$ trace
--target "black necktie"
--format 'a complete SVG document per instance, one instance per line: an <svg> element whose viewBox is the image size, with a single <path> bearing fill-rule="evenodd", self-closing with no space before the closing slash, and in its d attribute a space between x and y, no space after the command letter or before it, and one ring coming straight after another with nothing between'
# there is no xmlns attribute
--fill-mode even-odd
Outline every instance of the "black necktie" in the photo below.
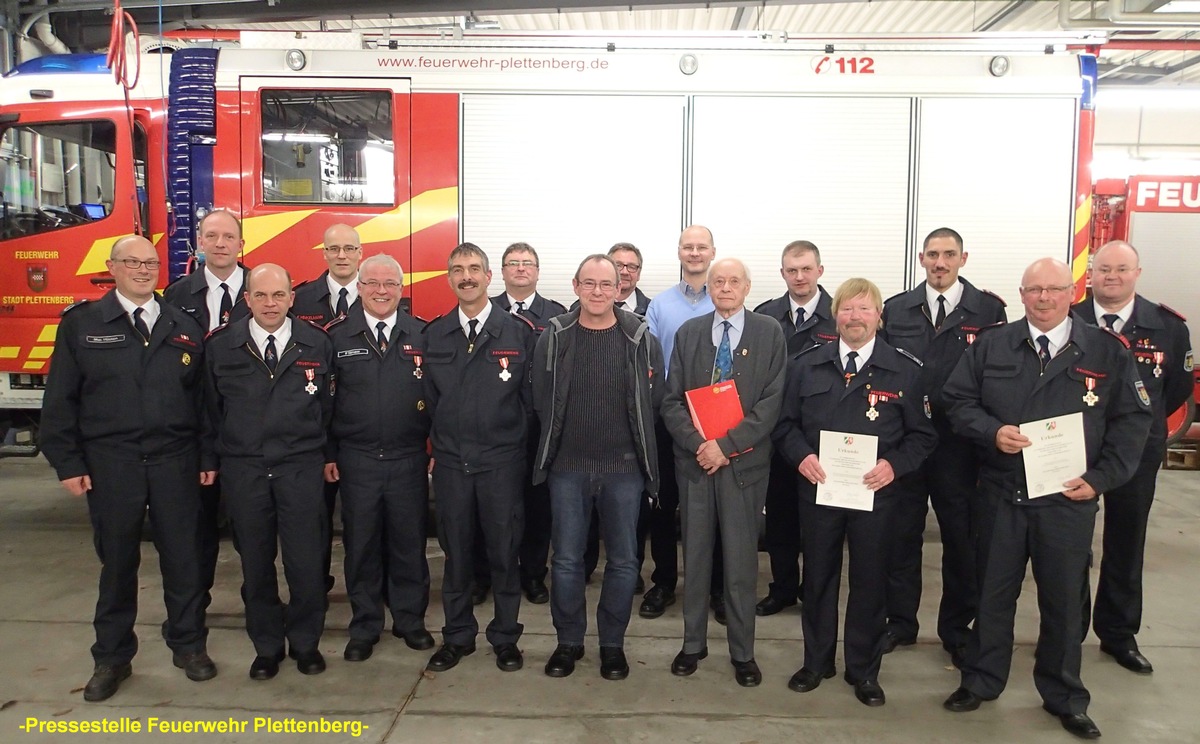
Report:
<svg viewBox="0 0 1200 744"><path fill-rule="evenodd" d="M1104 314L1102 317L1106 328L1116 331L1116 324L1119 319L1119 315L1115 314Z"/></svg>
<svg viewBox="0 0 1200 744"><path fill-rule="evenodd" d="M521 313L525 308L525 301L517 301L513 307L512 313L515 315Z"/></svg>
<svg viewBox="0 0 1200 744"><path fill-rule="evenodd" d="M219 308L219 324L222 325L226 324L230 321L233 303L228 285L223 282L219 285L223 292Z"/></svg>
<svg viewBox="0 0 1200 744"><path fill-rule="evenodd" d="M276 369L278 362L278 357L276 348L274 335L268 335L267 342L264 353L264 360L269 370L273 373Z"/></svg>
<svg viewBox="0 0 1200 744"><path fill-rule="evenodd" d="M478 319L471 319L469 322L469 329L467 338L468 340L468 354L473 351L474 344L477 338L477 331Z"/></svg>
<svg viewBox="0 0 1200 744"><path fill-rule="evenodd" d="M800 330L800 326L804 325L804 308L798 307L796 310L796 318L795 327L797 331Z"/></svg>
<svg viewBox="0 0 1200 744"><path fill-rule="evenodd" d="M946 300L944 296L939 294L937 298L938 305L938 309L934 323L936 329L940 330L941 327L945 321L946 315Z"/></svg>
<svg viewBox="0 0 1200 744"><path fill-rule="evenodd" d="M856 375L858 370L856 360L858 354L854 351L850 351L847 356L847 361L845 367L845 375L847 386L852 378Z"/></svg>
<svg viewBox="0 0 1200 744"><path fill-rule="evenodd" d="M626 301L620 300L615 302L615 307L623 310L627 310Z"/></svg>
<svg viewBox="0 0 1200 744"><path fill-rule="evenodd" d="M387 335L384 333L387 325L383 320L376 323L377 333L377 343L381 352L386 352L388 345Z"/></svg>
<svg viewBox="0 0 1200 744"><path fill-rule="evenodd" d="M143 317L144 308L138 307L132 313L134 329L143 337L144 345L148 345L150 331Z"/></svg>
<svg viewBox="0 0 1200 744"><path fill-rule="evenodd" d="M348 311L348 300L347 302L348 289L344 287L339 290L339 297L335 311L338 316L345 316Z"/></svg>
<svg viewBox="0 0 1200 744"><path fill-rule="evenodd" d="M1044 335L1037 336L1037 342L1040 348L1039 355L1043 370L1050 362L1052 357L1050 352L1048 336Z"/></svg>

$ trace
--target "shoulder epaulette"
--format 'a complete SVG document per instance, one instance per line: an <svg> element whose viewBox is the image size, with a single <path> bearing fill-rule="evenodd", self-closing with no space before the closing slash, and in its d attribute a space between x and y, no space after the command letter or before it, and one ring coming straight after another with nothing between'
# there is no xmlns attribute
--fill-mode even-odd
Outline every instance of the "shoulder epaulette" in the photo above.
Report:
<svg viewBox="0 0 1200 744"><path fill-rule="evenodd" d="M826 345L822 343L812 343L811 345L803 349L792 356L792 359L797 359L802 356L806 355L816 349L822 348Z"/></svg>
<svg viewBox="0 0 1200 744"><path fill-rule="evenodd" d="M908 294L908 290L898 293L888 298L884 301L884 305L885 304L889 303L902 297L907 294Z"/></svg>
<svg viewBox="0 0 1200 744"><path fill-rule="evenodd" d="M1181 321L1186 322L1187 318L1177 311L1163 303L1158 303L1159 307L1166 312L1176 317Z"/></svg>
<svg viewBox="0 0 1200 744"><path fill-rule="evenodd" d="M775 301L775 298L764 301L756 306L753 310L753 312L762 313L764 309L773 302Z"/></svg>
<svg viewBox="0 0 1200 744"><path fill-rule="evenodd" d="M1007 323L1003 321L999 321L994 323L982 326L979 328L978 333L982 333L985 331L1003 327L1007 325Z"/></svg>
<svg viewBox="0 0 1200 744"><path fill-rule="evenodd" d="M1121 334L1108 327L1102 327L1101 329L1108 335L1119 341L1126 349L1130 349L1131 345L1127 338L1126 338Z"/></svg>
<svg viewBox="0 0 1200 744"><path fill-rule="evenodd" d="M323 328L328 333L330 329L338 325L343 322L347 319L347 315L338 315L326 324ZM315 323L312 325L316 325Z"/></svg>
<svg viewBox="0 0 1200 744"><path fill-rule="evenodd" d="M524 316L519 314L508 313L509 317L522 322L531 330L536 331L536 327L533 322Z"/></svg>
<svg viewBox="0 0 1200 744"><path fill-rule="evenodd" d="M293 320L304 323L315 329L319 330L323 333L327 332L326 331L326 327L312 321L297 317L293 316ZM331 325L333 322L331 320Z"/></svg>
<svg viewBox="0 0 1200 744"><path fill-rule="evenodd" d="M919 366L923 367L924 365L922 361L917 357L908 351L904 349L899 347L895 347L897 352L913 361Z"/></svg>
<svg viewBox="0 0 1200 744"><path fill-rule="evenodd" d="M321 277L315 278L300 282L293 287L293 291L299 290L301 288L311 284Z"/></svg>
<svg viewBox="0 0 1200 744"><path fill-rule="evenodd" d="M1007 304L1004 299L995 293L989 290L985 289L979 289L984 294L990 296L997 300L1001 305L1003 307L1007 307Z"/></svg>
<svg viewBox="0 0 1200 744"><path fill-rule="evenodd" d="M89 303L92 300L86 299L81 299L64 308L60 313L60 316L65 316L65 314L74 309Z"/></svg>
<svg viewBox="0 0 1200 744"><path fill-rule="evenodd" d="M205 341L206 341L213 336L219 332L229 327L232 323L226 323L216 327L208 332L205 336Z"/></svg>
<svg viewBox="0 0 1200 744"><path fill-rule="evenodd" d="M424 322L424 326L422 332L426 330L435 323L445 317L447 315L443 314L437 316L430 320Z"/></svg>

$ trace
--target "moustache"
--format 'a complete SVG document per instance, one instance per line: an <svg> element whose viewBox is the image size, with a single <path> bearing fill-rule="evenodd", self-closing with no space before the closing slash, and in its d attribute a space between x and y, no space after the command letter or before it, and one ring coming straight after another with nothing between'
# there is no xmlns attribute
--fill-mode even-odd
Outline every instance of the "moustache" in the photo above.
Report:
<svg viewBox="0 0 1200 744"><path fill-rule="evenodd" d="M478 282L468 281L463 281L465 282L460 282L456 287L461 290L475 288L478 286Z"/></svg>

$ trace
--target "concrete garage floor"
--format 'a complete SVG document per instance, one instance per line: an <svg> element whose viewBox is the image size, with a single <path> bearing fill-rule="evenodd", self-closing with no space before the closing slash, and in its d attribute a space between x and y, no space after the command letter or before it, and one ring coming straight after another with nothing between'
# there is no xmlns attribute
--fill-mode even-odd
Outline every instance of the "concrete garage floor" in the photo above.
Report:
<svg viewBox="0 0 1200 744"><path fill-rule="evenodd" d="M548 606L523 605L525 670L500 673L481 634L479 651L446 674L423 672L429 653L412 651L387 633L368 662L352 665L341 660L349 612L339 574L321 647L330 665L326 674L303 677L289 660L273 682L253 682L246 675L253 653L243 628L238 557L224 541L210 621L209 651L221 670L216 680L193 684L174 668L158 629L164 617L154 549L146 543L138 633L142 643L132 676L112 699L95 705L83 702L80 690L90 675L91 622L98 568L84 502L63 493L44 460L0 460L0 742L130 741L213 742L317 741L326 742L757 742L792 741L900 743L1074 741L1041 707L1031 678L1037 623L1031 578L1022 597L1016 632L1018 646L1008 692L998 701L969 714L950 714L939 706L959 682L933 632L939 550L935 529L929 532L925 561L926 596L919 643L886 656L881 677L888 705L873 710L858 703L838 675L808 695L793 694L785 685L801 661L799 612L795 607L759 621L757 655L765 680L758 689L742 689L734 682L721 626L710 624L710 656L692 678L672 677L668 666L681 645L681 605L654 621L633 617L626 644L633 674L621 683L600 679L594 635L572 678L548 679L541 669L556 644ZM1094 636L1085 645L1083 675L1094 696L1090 712L1109 742L1200 742L1200 708L1195 703L1200 637L1196 599L1200 585L1200 480L1194 472L1163 472L1151 525L1146 571L1147 609L1140 647L1157 667L1153 677L1137 677L1100 654ZM143 732L105 735L30 733L21 728L28 720L138 722ZM360 733L254 732L255 718L363 724ZM145 733L151 718L172 722L231 721L246 727L245 734ZM440 625L440 551L433 540L428 545L435 585L427 625L436 635ZM770 580L765 553L760 558L760 597ZM592 609L600 588L592 585L588 593ZM490 602L480 608L484 625L490 616Z"/></svg>

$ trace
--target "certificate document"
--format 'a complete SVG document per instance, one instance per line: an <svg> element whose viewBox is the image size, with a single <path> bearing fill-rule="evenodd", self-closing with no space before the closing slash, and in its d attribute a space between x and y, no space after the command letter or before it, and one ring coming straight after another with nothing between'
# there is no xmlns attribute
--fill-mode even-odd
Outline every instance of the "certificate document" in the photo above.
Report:
<svg viewBox="0 0 1200 744"><path fill-rule="evenodd" d="M1079 477L1086 472L1086 449L1082 413L1077 413L1020 424L1020 433L1031 440L1032 444L1022 450L1028 495L1033 498L1062 492L1064 482Z"/></svg>
<svg viewBox="0 0 1200 744"><path fill-rule="evenodd" d="M826 475L826 482L817 484L816 504L866 511L873 511L874 493L863 482L863 476L877 464L878 440L877 436L822 430L820 434L819 462Z"/></svg>

